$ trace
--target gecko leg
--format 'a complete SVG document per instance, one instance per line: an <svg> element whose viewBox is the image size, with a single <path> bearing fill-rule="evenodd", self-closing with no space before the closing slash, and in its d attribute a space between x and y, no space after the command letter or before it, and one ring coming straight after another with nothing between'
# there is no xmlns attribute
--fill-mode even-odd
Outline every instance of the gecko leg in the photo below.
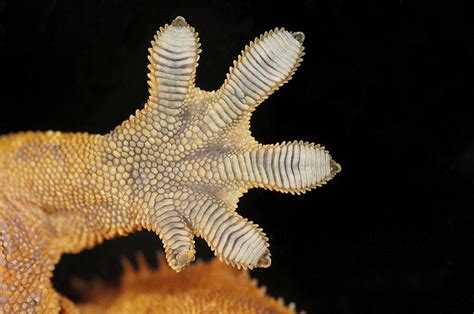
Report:
<svg viewBox="0 0 474 314"><path fill-rule="evenodd" d="M5 313L25 311L42 312L58 312L61 308L59 295L54 290L51 283L52 271L59 257L51 246L51 235L47 227L35 216L29 212L25 213L20 212L6 202L0 200L0 311Z"/></svg>

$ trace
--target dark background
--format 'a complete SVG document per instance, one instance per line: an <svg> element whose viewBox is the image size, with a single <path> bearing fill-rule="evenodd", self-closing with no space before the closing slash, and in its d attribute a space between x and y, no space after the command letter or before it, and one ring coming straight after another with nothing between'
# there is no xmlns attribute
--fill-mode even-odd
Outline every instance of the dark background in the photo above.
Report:
<svg viewBox="0 0 474 314"><path fill-rule="evenodd" d="M105 133L124 120L145 102L147 95L146 78L147 48L155 30L181 14L199 31L203 49L196 83L203 89L215 89L222 83L228 68L245 44L264 31L279 26L306 33L306 58L292 81L261 105L252 119L252 133L263 143L300 139L324 144L344 170L325 187L298 197L253 189L241 199L238 212L260 224L269 235L273 262L270 268L251 272L276 296L281 296L311 313L472 313L474 309L474 242L473 181L474 175L473 80L474 32L470 21L474 11L460 2L370 1L343 0L270 2L250 1L212 1L208 3L175 1L75 1L55 0L0 2L0 133L32 129ZM73 297L68 284L70 276L89 278L95 275L114 281L120 271L119 256L132 256L141 249L149 259L162 247L157 235L142 233L111 241L76 256L65 256L56 268L54 282L59 290ZM203 241L198 240L198 256L207 259L212 254Z"/></svg>

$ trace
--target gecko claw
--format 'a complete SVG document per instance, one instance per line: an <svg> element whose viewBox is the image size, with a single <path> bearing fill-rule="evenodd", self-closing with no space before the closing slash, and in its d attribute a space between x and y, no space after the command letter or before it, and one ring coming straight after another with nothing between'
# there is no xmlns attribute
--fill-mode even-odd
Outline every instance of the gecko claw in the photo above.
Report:
<svg viewBox="0 0 474 314"><path fill-rule="evenodd" d="M195 250L185 250L187 251L182 251L176 254L176 255L173 261L174 261L174 267L173 267L178 273L182 270L192 262L195 260Z"/></svg>
<svg viewBox="0 0 474 314"><path fill-rule="evenodd" d="M257 264L257 267L264 268L268 268L271 264L271 260L270 253L267 251L266 253L262 255L262 256L259 260Z"/></svg>

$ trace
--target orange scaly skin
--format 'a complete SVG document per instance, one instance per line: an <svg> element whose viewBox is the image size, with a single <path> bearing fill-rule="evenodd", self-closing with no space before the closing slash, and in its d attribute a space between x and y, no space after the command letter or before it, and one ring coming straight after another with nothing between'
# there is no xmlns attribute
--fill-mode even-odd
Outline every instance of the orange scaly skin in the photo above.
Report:
<svg viewBox="0 0 474 314"><path fill-rule="evenodd" d="M175 314L188 313L225 314L236 313L249 314L253 313L296 314L295 307L291 302L287 308L281 298L277 300L272 298L267 295L264 287L259 288L256 281L251 279L248 272L235 270L215 259L208 263L197 263L178 274L163 266L166 262L161 254L159 257L159 270L154 270L149 267L142 255L138 255L138 268L136 272L128 261L124 260L124 266L125 272L118 287L112 287L98 280L89 283L80 281L75 282L76 288L85 301L77 305L80 313L88 314L101 313L133 313L137 314L154 313L166 313Z"/></svg>
<svg viewBox="0 0 474 314"><path fill-rule="evenodd" d="M0 137L0 311L30 311L57 312L62 308L73 310L73 305L54 291L50 282L53 268L63 253L78 252L111 238L144 229L156 232L163 241L168 265L178 273L195 259L194 235L204 238L220 260L239 268L268 267L271 262L267 239L261 228L236 213L238 199L250 188L261 187L297 195L325 183L340 171L340 167L323 147L309 143L295 142L263 146L250 135L250 115L260 103L291 78L302 59L304 35L279 29L266 33L246 47L231 69L224 83L217 91L207 92L195 87L194 81L200 49L197 33L180 16L171 23L157 33L150 49L149 97L146 106L107 135L71 134L56 132L27 132Z"/></svg>

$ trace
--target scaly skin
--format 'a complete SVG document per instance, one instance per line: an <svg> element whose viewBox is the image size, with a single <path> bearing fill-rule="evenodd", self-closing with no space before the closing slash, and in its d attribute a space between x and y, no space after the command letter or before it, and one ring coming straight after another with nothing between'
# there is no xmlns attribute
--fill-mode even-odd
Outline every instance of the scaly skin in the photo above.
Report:
<svg viewBox="0 0 474 314"><path fill-rule="evenodd" d="M184 313L227 314L233 313L246 314L256 313L289 314L296 314L294 302L285 307L283 299L275 299L267 295L265 287L258 287L257 280L252 280L247 271L239 271L220 262L216 259L207 263L197 263L184 270L182 274L178 274L163 266L165 262L163 256L159 255L159 269L155 270L149 267L142 255L137 255L138 270L134 269L125 258L123 263L125 271L118 286L112 286L97 279L87 282L76 280L72 283L82 300L78 306L79 312L85 314L103 314L132 313L136 314L159 313L180 314Z"/></svg>
<svg viewBox="0 0 474 314"><path fill-rule="evenodd" d="M291 78L302 59L304 35L279 29L266 33L246 47L234 65L221 88L213 92L200 91L194 84L199 48L198 36L181 16L157 33L150 49L149 98L144 108L107 135L69 134L57 132L27 132L0 137L0 307L5 311L27 309L54 311L71 305L52 290L50 281L52 269L63 253L77 252L111 238L143 229L155 231L163 241L169 267L179 272L195 259L194 235L204 238L220 259L238 268L268 267L271 263L266 236L259 227L235 213L239 197L250 188L258 187L298 194L323 184L341 170L322 146L300 142L266 145L259 144L250 134L249 123L251 114L260 103Z"/></svg>

